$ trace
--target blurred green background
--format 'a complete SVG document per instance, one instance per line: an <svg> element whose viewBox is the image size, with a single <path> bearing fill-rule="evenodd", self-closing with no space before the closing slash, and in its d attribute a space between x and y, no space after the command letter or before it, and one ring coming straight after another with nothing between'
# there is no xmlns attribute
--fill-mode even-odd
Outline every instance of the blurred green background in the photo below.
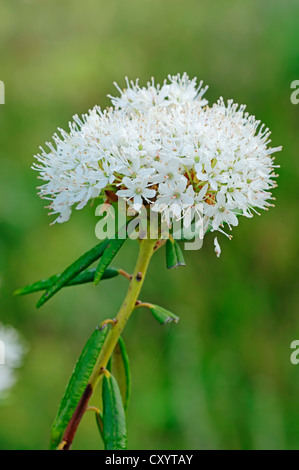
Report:
<svg viewBox="0 0 299 470"><path fill-rule="evenodd" d="M34 155L59 126L66 128L73 114L85 112L96 104L108 106L107 93L114 93L113 80L124 86L124 76L146 82L152 76L161 81L169 74L186 72L210 85L207 97L211 103L221 95L247 105L249 111L271 127L274 146L283 145L283 151L276 156L281 167L275 208L251 220L243 218L231 241L219 235L223 255L217 260L213 250L213 235L208 235L200 252L186 252L187 267L174 272L166 270L163 249L154 257L141 299L161 304L181 317L179 325L160 327L146 311L136 311L124 334L131 360L133 387L128 416L129 449L299 449L299 367L290 363L290 343L299 337L298 246L297 233L299 225L297 204L298 172L298 127L299 107L290 103L291 82L299 78L299 5L297 0L232 0L228 1L186 0L84 0L2 0L0 7L0 78L6 84L6 104L0 107L1 202L0 241L0 317L2 322L14 324L32 346L10 396L0 406L0 449L47 449L50 428L66 383L83 344L97 323L116 314L127 286L125 278L105 281L96 288L88 285L65 289L37 312L35 305L38 295L17 298L12 296L13 289L59 271L96 243L94 208L74 212L69 223L50 227L45 204L36 196L37 174L30 169ZM91 412L84 417L74 444L75 449L101 449L101 444ZM131 270L136 256L136 245L131 240L113 264Z"/></svg>

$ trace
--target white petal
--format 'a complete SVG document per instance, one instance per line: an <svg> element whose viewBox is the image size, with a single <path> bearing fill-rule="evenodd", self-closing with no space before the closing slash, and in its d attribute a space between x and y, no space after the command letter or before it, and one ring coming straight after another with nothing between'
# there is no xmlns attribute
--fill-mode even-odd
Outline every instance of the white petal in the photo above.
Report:
<svg viewBox="0 0 299 470"><path fill-rule="evenodd" d="M214 240L214 248L215 246L214 250L216 254L217 257L220 257L221 251L221 249L217 239L217 237L215 237Z"/></svg>

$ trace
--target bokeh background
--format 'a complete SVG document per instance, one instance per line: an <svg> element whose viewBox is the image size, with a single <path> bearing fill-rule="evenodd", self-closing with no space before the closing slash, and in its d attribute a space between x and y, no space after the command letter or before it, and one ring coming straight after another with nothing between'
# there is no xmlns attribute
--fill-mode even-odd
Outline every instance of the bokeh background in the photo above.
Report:
<svg viewBox="0 0 299 470"><path fill-rule="evenodd" d="M166 268L163 249L155 255L141 298L163 305L178 314L181 319L178 325L161 327L144 311L136 311L124 334L131 360L133 387L128 416L129 449L299 449L299 367L290 363L291 341L299 339L298 244L298 129L299 107L290 103L291 82L299 78L299 5L297 0L213 0L84 0L2 0L0 7L0 79L6 83L6 105L0 106L1 210L0 232L0 319L17 327L31 345L25 363L19 371L19 380L7 399L0 402L0 449L47 449L50 428L66 383L83 344L97 323L116 314L127 286L125 278L105 281L96 288L88 285L65 289L38 311L35 306L39 294L18 298L11 294L18 287L60 271L77 257L96 243L94 207L74 213L67 224L50 226L44 203L36 195L37 175L30 167L39 146L48 141L58 126L66 128L72 115L84 113L95 104L108 106L107 93L114 93L113 80L124 86L124 76L145 82L153 76L160 82L169 74L186 72L210 85L207 97L211 103L221 95L247 105L249 111L271 127L274 146L284 145L276 161L281 165L275 208L251 220L241 219L232 241L221 235L222 256L216 259L213 249L213 235L208 235L200 252L186 252L187 267L169 273ZM75 449L102 449L92 413L84 417L74 444ZM134 263L137 247L131 240L113 264L131 270Z"/></svg>

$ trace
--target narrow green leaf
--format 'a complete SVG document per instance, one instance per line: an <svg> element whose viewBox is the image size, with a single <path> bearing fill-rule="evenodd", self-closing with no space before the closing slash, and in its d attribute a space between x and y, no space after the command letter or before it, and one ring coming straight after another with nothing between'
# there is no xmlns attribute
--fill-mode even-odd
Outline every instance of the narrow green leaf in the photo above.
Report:
<svg viewBox="0 0 299 470"><path fill-rule="evenodd" d="M94 279L96 268L92 268L94 269L87 270L81 273L74 279L67 285L69 286L92 282L94 281ZM110 279L115 277L119 275L119 270L116 268L111 267L106 269L103 274L101 280Z"/></svg>
<svg viewBox="0 0 299 470"><path fill-rule="evenodd" d="M172 322L176 323L179 321L179 317L174 314L171 312L157 305L151 305L150 310L155 319L162 325L168 323Z"/></svg>
<svg viewBox="0 0 299 470"><path fill-rule="evenodd" d="M167 268L170 269L181 266L186 266L185 261L180 247L178 243L175 239L171 238L168 238L166 244L166 258Z"/></svg>
<svg viewBox="0 0 299 470"><path fill-rule="evenodd" d="M119 338L118 343L115 348L111 360L111 371L113 375L116 379L119 386L120 391L122 398L125 410L127 409L130 396L131 388L131 381L130 366L128 356L126 349L125 344L122 338Z"/></svg>
<svg viewBox="0 0 299 470"><path fill-rule="evenodd" d="M107 245L103 254L96 269L96 271L94 277L94 285L97 285L101 279L105 271L110 264L113 259L124 243L126 239L125 238L123 239L117 239L109 240L109 244Z"/></svg>
<svg viewBox="0 0 299 470"><path fill-rule="evenodd" d="M73 263L67 268L63 272L59 277L56 283L45 292L42 296L37 303L37 308L38 308L51 298L55 294L65 285L75 278L77 275L83 271L99 258L101 257L105 249L109 243L109 239L103 241L90 250L84 254Z"/></svg>
<svg viewBox="0 0 299 470"><path fill-rule="evenodd" d="M109 329L107 325L100 329L98 328L94 331L84 347L70 379L60 404L58 412L52 427L50 447L54 450L61 441L66 428L81 397L85 389L107 334Z"/></svg>
<svg viewBox="0 0 299 470"><path fill-rule="evenodd" d="M125 412L121 395L116 379L111 375L108 377L104 376L103 381L102 393L103 407L103 438L105 446L105 450L127 450L127 436Z"/></svg>
<svg viewBox="0 0 299 470"><path fill-rule="evenodd" d="M101 414L97 412L95 414L96 422L99 432L103 440L103 418L102 414Z"/></svg>
<svg viewBox="0 0 299 470"><path fill-rule="evenodd" d="M177 259L177 262L178 266L186 266L186 265L182 251L177 241L174 241L174 246Z"/></svg>
<svg viewBox="0 0 299 470"><path fill-rule="evenodd" d="M41 280L19 289L14 292L14 295L23 295L49 289L59 280L61 274L57 274L50 277L46 279ZM95 268L91 269L87 269L79 274L72 280L62 287L64 287L82 284L94 281ZM115 277L119 274L119 270L111 267L106 269L102 276L102 280L111 278Z"/></svg>
<svg viewBox="0 0 299 470"><path fill-rule="evenodd" d="M53 275L50 277L30 284L24 287L18 289L14 291L14 295L24 295L35 292L46 290L52 286L58 279L60 275L61 274L56 274L58 275Z"/></svg>
<svg viewBox="0 0 299 470"><path fill-rule="evenodd" d="M173 241L169 239L167 239L166 246L166 260L167 268L170 269L171 269L178 266L177 256L176 253Z"/></svg>

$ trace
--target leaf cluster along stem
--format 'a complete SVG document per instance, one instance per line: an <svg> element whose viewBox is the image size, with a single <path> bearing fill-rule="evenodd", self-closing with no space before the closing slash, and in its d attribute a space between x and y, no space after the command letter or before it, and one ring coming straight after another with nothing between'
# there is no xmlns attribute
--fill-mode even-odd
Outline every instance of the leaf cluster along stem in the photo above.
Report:
<svg viewBox="0 0 299 470"><path fill-rule="evenodd" d="M61 443L59 449L64 450L68 450L71 445L77 429L85 411L86 411L90 398L103 375L109 360L127 322L135 308L135 304L138 299L145 277L157 240L146 238L140 241L139 253L133 274L130 280L130 284L127 293L117 316L114 321L114 325L108 333L90 377L89 381L79 403L76 408L66 430Z"/></svg>

